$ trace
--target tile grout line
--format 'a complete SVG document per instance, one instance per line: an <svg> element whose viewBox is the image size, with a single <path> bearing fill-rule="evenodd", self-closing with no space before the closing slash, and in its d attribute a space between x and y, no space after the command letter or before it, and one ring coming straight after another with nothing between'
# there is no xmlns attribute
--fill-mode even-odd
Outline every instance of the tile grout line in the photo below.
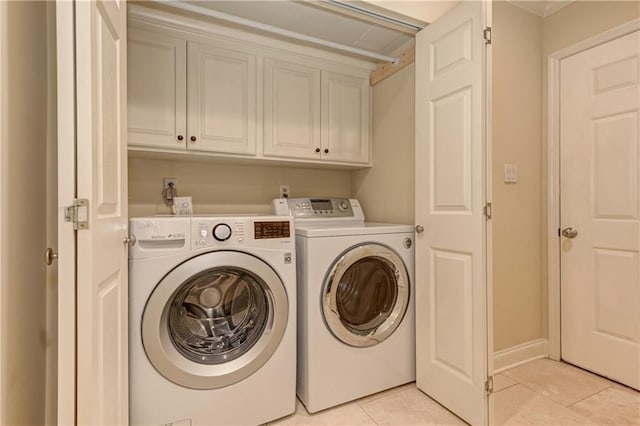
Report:
<svg viewBox="0 0 640 426"><path fill-rule="evenodd" d="M374 424L379 426L379 424L377 422L363 406L360 402L360 400L356 400L355 402L359 407L371 420Z"/></svg>
<svg viewBox="0 0 640 426"><path fill-rule="evenodd" d="M509 376L507 373L511 370L507 370L500 373L513 380L518 384L551 401L557 404L566 408L569 408L576 404L594 396L609 389L613 387L613 383L608 383L606 388L600 390L568 405L564 405L552 399L538 391L539 390L534 389L519 381L515 377ZM577 369L604 379L604 380L609 381L609 379L600 376L587 370L581 368L568 363L563 363L563 364L573 368ZM577 413L574 409L572 411ZM508 387L515 386L512 385ZM509 387L502 389L503 390Z"/></svg>
<svg viewBox="0 0 640 426"><path fill-rule="evenodd" d="M581 399L567 406L567 408L570 408L579 403L585 401L585 400L597 395L610 389L613 387L611 383L610 385L609 385L605 388L592 394Z"/></svg>
<svg viewBox="0 0 640 426"><path fill-rule="evenodd" d="M520 384L521 386L522 384L516 381L514 381L514 383L503 388L497 391L494 392L497 393L498 393L515 386Z"/></svg>

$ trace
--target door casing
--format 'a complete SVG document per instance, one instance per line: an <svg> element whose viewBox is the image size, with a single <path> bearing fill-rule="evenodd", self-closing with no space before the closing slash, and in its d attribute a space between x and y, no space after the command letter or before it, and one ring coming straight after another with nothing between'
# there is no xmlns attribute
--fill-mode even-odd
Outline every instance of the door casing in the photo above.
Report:
<svg viewBox="0 0 640 426"><path fill-rule="evenodd" d="M558 231L560 227L560 64L563 59L578 53L634 32L640 30L640 17L587 39L557 51L549 55L547 71L548 75L547 135L548 147L547 152L548 176L547 199L547 234L548 312L548 345L547 354L549 358L559 361L561 357L560 293L561 289L560 274L560 251Z"/></svg>

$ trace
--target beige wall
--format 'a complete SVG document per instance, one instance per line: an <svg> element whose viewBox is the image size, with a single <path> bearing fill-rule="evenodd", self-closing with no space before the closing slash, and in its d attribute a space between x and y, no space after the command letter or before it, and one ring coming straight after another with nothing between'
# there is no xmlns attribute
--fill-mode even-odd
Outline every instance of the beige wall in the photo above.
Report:
<svg viewBox="0 0 640 426"><path fill-rule="evenodd" d="M194 214L272 214L271 201L279 196L279 184L290 184L290 197L321 196L350 197L351 193L351 175L349 171L254 165L242 165L201 161L130 158L129 157L129 213L130 217L170 213L161 198L163 177L174 177L178 179L178 196L193 196Z"/></svg>
<svg viewBox="0 0 640 426"><path fill-rule="evenodd" d="M507 2L494 2L493 73L493 158L493 232L494 350L500 350L543 337L545 333L542 326L543 299L542 290L542 249L541 168L542 120L541 113L542 91L542 19ZM503 183L503 168L506 163L516 164L518 168L518 182L514 184Z"/></svg>
<svg viewBox="0 0 640 426"><path fill-rule="evenodd" d="M368 221L410 224L414 224L414 148L415 144L414 127L414 89L415 67L411 65L373 87L373 136L372 147L374 168L353 172L352 191L354 197L360 200Z"/></svg>
<svg viewBox="0 0 640 426"><path fill-rule="evenodd" d="M494 349L499 350L547 336L547 275L546 270L547 230L546 206L547 188L546 114L547 77L546 58L549 54L640 16L640 3L629 1L578 1L543 19L506 2L494 2L493 85L493 172L494 230L493 234L494 256ZM519 181L516 185L503 184L503 167L504 163L517 163L519 170Z"/></svg>
<svg viewBox="0 0 640 426"><path fill-rule="evenodd" d="M545 304L543 306L543 326L546 331L548 326L547 295L547 248L548 244L547 235L547 189L548 185L547 176L547 99L547 56L561 49L591 37L636 18L640 17L640 2L632 1L577 1L543 20L543 102L542 106L543 116L543 144L542 148L543 170L542 196L543 224L542 230L543 238L543 292Z"/></svg>
<svg viewBox="0 0 640 426"><path fill-rule="evenodd" d="M46 199L45 182L46 160L47 81L46 60L46 7L44 2L3 2L4 19L1 26L0 40L3 44L0 74L2 87L1 146L2 151L0 217L2 253L0 262L2 299L1 350L1 379L2 416L0 423L8 425L43 425L45 420L45 364L46 332L45 267L42 260L42 254L46 245Z"/></svg>
<svg viewBox="0 0 640 426"><path fill-rule="evenodd" d="M576 43L640 16L640 2L632 1L577 1L544 19L543 28L543 52L545 56L555 51Z"/></svg>

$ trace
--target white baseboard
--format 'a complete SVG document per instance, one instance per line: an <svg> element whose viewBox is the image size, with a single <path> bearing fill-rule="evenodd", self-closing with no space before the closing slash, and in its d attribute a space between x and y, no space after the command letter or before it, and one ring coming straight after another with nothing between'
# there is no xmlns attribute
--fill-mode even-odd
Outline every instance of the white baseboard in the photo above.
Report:
<svg viewBox="0 0 640 426"><path fill-rule="evenodd" d="M547 357L547 348L548 342L546 338L542 338L528 342L498 351L494 353L494 374L497 374L501 372L530 361Z"/></svg>

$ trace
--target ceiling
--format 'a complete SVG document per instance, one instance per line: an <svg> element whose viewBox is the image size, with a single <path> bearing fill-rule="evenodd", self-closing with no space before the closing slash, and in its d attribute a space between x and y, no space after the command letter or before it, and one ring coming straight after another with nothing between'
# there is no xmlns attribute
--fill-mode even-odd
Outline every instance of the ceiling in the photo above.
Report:
<svg viewBox="0 0 640 426"><path fill-rule="evenodd" d="M346 13L340 12L334 7L326 7L324 2L316 1L312 2L308 1L213 1L191 0L187 2L198 7L228 14L336 43L367 50L390 56L398 55L402 51L404 46L414 38L413 34L405 30L391 28L386 24L369 19L357 18Z"/></svg>
<svg viewBox="0 0 640 426"><path fill-rule="evenodd" d="M547 17L574 2L576 0L510 0L510 2L517 6L541 17Z"/></svg>

